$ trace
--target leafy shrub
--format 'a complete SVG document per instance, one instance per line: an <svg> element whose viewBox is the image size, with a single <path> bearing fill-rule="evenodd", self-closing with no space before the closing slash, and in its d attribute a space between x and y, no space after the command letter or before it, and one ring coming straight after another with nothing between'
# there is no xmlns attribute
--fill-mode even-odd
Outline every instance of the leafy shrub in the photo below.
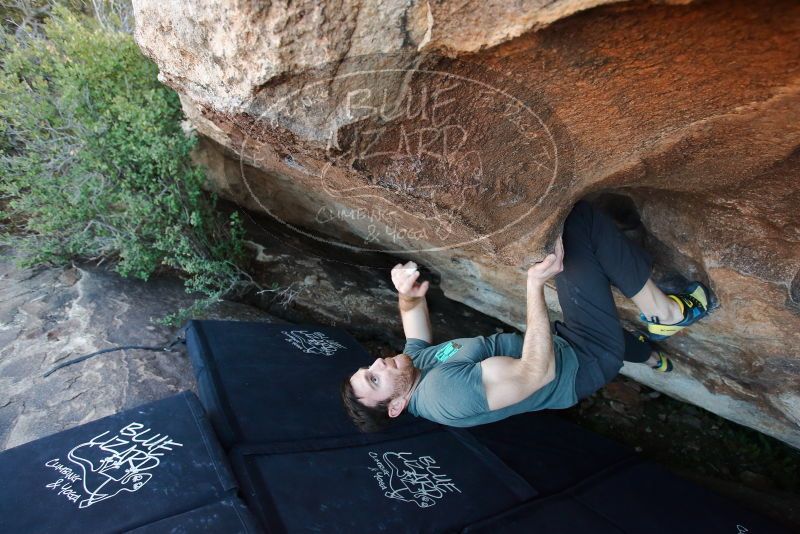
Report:
<svg viewBox="0 0 800 534"><path fill-rule="evenodd" d="M182 113L177 95L157 81L157 67L143 56L129 34L99 25L96 20L57 6L45 19L38 32L2 32L0 78L0 188L5 226L2 240L23 252L25 265L62 263L74 258L111 261L120 274L145 279L164 266L183 272L187 290L204 294L203 305L248 285L247 276L238 265L243 257L243 229L237 214L224 221L215 210L215 199L200 188L206 179L201 169L191 164L189 153L197 140L181 131Z"/></svg>

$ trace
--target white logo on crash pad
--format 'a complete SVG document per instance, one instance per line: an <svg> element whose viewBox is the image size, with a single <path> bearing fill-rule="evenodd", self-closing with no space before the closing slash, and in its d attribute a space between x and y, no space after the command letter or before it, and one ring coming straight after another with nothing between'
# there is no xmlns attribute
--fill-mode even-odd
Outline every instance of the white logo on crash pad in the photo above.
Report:
<svg viewBox="0 0 800 534"><path fill-rule="evenodd" d="M60 478L46 485L47 489L52 489L72 502L76 502L81 510L96 503L113 497L122 492L136 492L149 482L153 476L153 470L160 464L161 458L175 447L184 446L174 441L167 435L155 434L141 423L133 422L124 427L114 434L110 431L106 431L71 449L67 454L68 461L62 462L58 457L45 462L45 466L57 471Z"/></svg>
<svg viewBox="0 0 800 534"><path fill-rule="evenodd" d="M293 345L302 351L309 354L319 354L327 356L333 355L337 350L345 348L345 346L329 338L323 332L310 332L303 330L295 330L291 331L282 331L282 334L286 337L286 341Z"/></svg>
<svg viewBox="0 0 800 534"><path fill-rule="evenodd" d="M461 492L447 475L440 473L440 468L432 457L428 456L413 457L411 452L387 452L380 455L374 452L369 452L370 457L377 466L369 468L386 497L406 502L412 502L421 508L428 508L433 506L448 493Z"/></svg>

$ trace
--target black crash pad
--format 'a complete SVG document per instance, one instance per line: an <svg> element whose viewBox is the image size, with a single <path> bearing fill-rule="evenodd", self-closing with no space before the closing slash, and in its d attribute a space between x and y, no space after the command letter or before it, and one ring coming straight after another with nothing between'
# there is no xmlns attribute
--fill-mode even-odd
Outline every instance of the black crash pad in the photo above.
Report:
<svg viewBox="0 0 800 534"><path fill-rule="evenodd" d="M676 532L731 533L745 532L784 532L773 522L643 460L628 449L550 413L523 414L493 424L467 429L449 429L410 417L390 431L371 435L359 434L346 417L338 396L341 379L372 360L358 344L340 328L203 321L191 323L187 337L190 353L200 385L201 399L220 434L224 435L244 500L268 532L572 532L672 534Z"/></svg>
<svg viewBox="0 0 800 534"><path fill-rule="evenodd" d="M235 495L236 485L220 446L197 399L192 393L186 392L70 429L3 452L0 459L0 532L19 533L49 532L68 533L98 533L126 531L224 501ZM247 532L252 520L241 521L239 532Z"/></svg>
<svg viewBox="0 0 800 534"><path fill-rule="evenodd" d="M341 440L316 440L270 447L237 447L232 453L232 464L240 481L243 497L270 532L315 532L338 533L362 532L435 533L453 530L485 517L493 515L535 497L537 491L466 432L441 428L405 437L367 443L346 444Z"/></svg>
<svg viewBox="0 0 800 534"><path fill-rule="evenodd" d="M131 534L240 534L261 532L260 528L244 504L238 498L230 497L218 502L161 520L130 531Z"/></svg>
<svg viewBox="0 0 800 534"><path fill-rule="evenodd" d="M629 534L604 518L602 514L588 508L570 496L555 496L549 498L534 500L490 519L474 523L463 530L463 534L495 534L501 532L587 534ZM654 530L644 530L641 534L650 534ZM688 531L678 530L683 533Z"/></svg>
<svg viewBox="0 0 800 534"><path fill-rule="evenodd" d="M761 533L788 534L788 530L767 518L690 482L675 476L655 464L643 461L631 463L600 473L556 495L531 500L498 515L473 524L463 530L463 534L492 534L498 532L587 532L602 534L672 534L677 532L691 534Z"/></svg>
<svg viewBox="0 0 800 534"><path fill-rule="evenodd" d="M642 462L619 470L608 472L574 488L570 493L584 506L602 513L606 519L627 532L651 532L655 534L681 532L716 533L775 533L788 532L767 518L694 483L674 475L658 465L648 462ZM659 513L653 513L659 502L663 504Z"/></svg>
<svg viewBox="0 0 800 534"><path fill-rule="evenodd" d="M339 390L340 382L359 367L368 365L374 360L356 340L341 328L318 326L222 321L191 321L186 330L187 347L197 380L199 395L220 440L227 450L237 444L267 444L276 442L349 436L359 433L342 408ZM408 425L433 426L428 422L406 415L389 432L394 432Z"/></svg>
<svg viewBox="0 0 800 534"><path fill-rule="evenodd" d="M471 428L467 430L504 462L532 485L542 495L551 495L569 488L599 473L620 468L626 464L640 460L634 451L600 435L576 425L553 412L543 411L518 415L495 423Z"/></svg>

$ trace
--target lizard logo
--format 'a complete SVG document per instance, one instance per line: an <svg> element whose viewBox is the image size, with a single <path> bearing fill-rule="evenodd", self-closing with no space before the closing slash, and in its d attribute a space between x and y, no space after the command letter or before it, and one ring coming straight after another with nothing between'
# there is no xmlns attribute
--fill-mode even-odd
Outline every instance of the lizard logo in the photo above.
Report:
<svg viewBox="0 0 800 534"><path fill-rule="evenodd" d="M108 430L72 448L67 454L67 459L80 468L78 472L60 463L58 458L48 461L45 465L56 470L65 477L47 485L72 502L77 502L80 510L125 492L136 492L146 485L153 477L153 471L159 464L165 453L183 445L172 440L168 435L152 434L150 429L139 423L133 422L113 434Z"/></svg>
<svg viewBox="0 0 800 534"><path fill-rule="evenodd" d="M291 331L281 331L288 342L307 354L317 354L330 356L340 349L346 348L345 346L329 338L323 332L310 332L303 330L295 330Z"/></svg>
<svg viewBox="0 0 800 534"><path fill-rule="evenodd" d="M447 494L455 492L461 493L449 476L440 473L440 467L436 465L436 461L430 456L421 456L416 458L409 452L386 452L379 456L377 452L368 453L377 466L370 468L380 488L384 490L384 496L401 501L414 503L421 508L428 508L433 506Z"/></svg>

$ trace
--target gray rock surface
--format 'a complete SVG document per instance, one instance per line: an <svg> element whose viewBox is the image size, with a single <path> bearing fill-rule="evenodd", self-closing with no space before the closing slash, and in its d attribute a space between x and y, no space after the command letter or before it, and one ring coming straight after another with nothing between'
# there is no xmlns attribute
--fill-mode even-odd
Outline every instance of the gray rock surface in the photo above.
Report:
<svg viewBox="0 0 800 534"><path fill-rule="evenodd" d="M159 325L156 321L169 313L192 303L192 297L184 292L181 282L175 278L155 277L148 282L126 279L103 268L87 267L20 269L15 266L12 253L4 249L0 265L0 451L196 386L183 345L174 353L129 350L105 354L57 371L45 379L42 375L58 362L109 347L130 344L161 346L172 340L178 329ZM247 305L225 302L209 310L205 317L274 322L278 319Z"/></svg>

